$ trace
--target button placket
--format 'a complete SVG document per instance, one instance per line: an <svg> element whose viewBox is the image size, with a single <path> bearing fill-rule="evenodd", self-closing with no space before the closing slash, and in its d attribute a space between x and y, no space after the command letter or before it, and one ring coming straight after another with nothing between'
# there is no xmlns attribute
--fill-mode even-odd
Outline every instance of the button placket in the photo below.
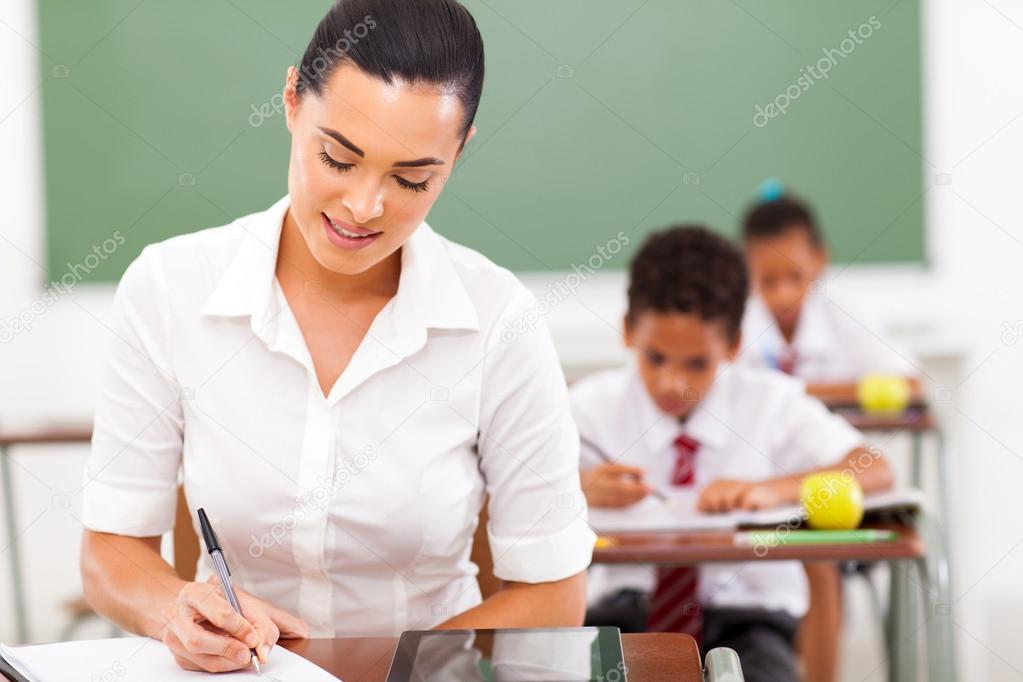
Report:
<svg viewBox="0 0 1023 682"><path fill-rule="evenodd" d="M298 500L309 512L294 528L293 554L301 576L299 600L299 609L302 616L319 635L333 635L332 587L326 565L327 524L331 494L329 483L334 464L331 412L314 376L310 376L306 428L298 470Z"/></svg>

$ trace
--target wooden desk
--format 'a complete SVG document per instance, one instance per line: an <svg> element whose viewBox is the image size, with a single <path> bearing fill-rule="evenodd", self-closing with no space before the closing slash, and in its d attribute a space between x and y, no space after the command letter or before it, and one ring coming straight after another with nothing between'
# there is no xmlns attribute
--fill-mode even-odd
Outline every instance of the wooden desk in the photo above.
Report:
<svg viewBox="0 0 1023 682"><path fill-rule="evenodd" d="M926 517L920 517L916 527L895 521L864 524L869 527L896 531L899 536L895 541L872 544L822 545L779 545L766 549L734 545L735 532L718 531L618 533L603 533L601 537L611 539L612 545L594 549L593 563L677 565L722 562L774 561L862 561L887 563L890 571L890 604L885 630L888 652L889 680L915 680L917 671L916 634L925 627L927 635L927 680L955 681L954 632L951 609L952 603L947 552L942 535ZM925 605L925 622L919 622L919 601ZM925 541L918 530L921 524L927 532Z"/></svg>
<svg viewBox="0 0 1023 682"><path fill-rule="evenodd" d="M843 385L825 388L822 393L810 393L823 402L828 409L846 419L849 423L860 431L875 432L905 431L913 437L912 470L912 483L916 488L921 486L922 472L923 436L928 433L933 434L937 444L937 455L939 494L942 507L942 519L948 521L947 497L948 493L947 466L940 429L919 385L914 385L908 406L904 411L896 414L870 414L860 407L855 385Z"/></svg>
<svg viewBox="0 0 1023 682"><path fill-rule="evenodd" d="M46 444L87 443L91 441L92 431L92 424L81 422L70 423L60 422L55 422L12 428L6 428L0 427L0 447L28 444Z"/></svg>
<svg viewBox="0 0 1023 682"><path fill-rule="evenodd" d="M12 584L16 631L20 642L27 642L29 638L26 607L24 601L25 592L21 568L19 538L21 531L18 526L9 457L9 448L16 445L64 444L87 443L91 440L92 428L89 422L40 422L40 423L10 428L0 427L0 472L6 531L8 545L7 549L12 577Z"/></svg>
<svg viewBox="0 0 1023 682"><path fill-rule="evenodd" d="M914 387L906 410L898 414L871 415L861 409L855 384L843 384L832 387L826 387L823 393L810 393L815 397L822 401L828 409L844 417L857 428L861 430L889 431L894 430L922 431L933 430L936 426L920 386Z"/></svg>
<svg viewBox="0 0 1023 682"><path fill-rule="evenodd" d="M858 383L843 383L831 385L826 384L820 385L815 385L816 390L808 390L810 394L819 399L830 409L835 409L847 407L859 409ZM909 407L925 407L926 403L923 388L917 380L912 380L909 401Z"/></svg>
<svg viewBox="0 0 1023 682"><path fill-rule="evenodd" d="M652 634L623 634L622 639L628 682L702 682L703 678L698 650L695 641L689 635L656 633ZM313 662L346 682L384 682L397 644L397 638L384 637L380 638L343 638L281 641L281 645Z"/></svg>
<svg viewBox="0 0 1023 682"><path fill-rule="evenodd" d="M909 408L902 413L873 415L864 412L857 407L844 407L832 408L833 412L841 416L857 429L863 431L907 431L916 434L937 430L937 425L929 409L925 406Z"/></svg>
<svg viewBox="0 0 1023 682"><path fill-rule="evenodd" d="M916 385L911 398L909 407L901 413L889 415L872 415L861 411L853 391L845 395L833 394L819 397L828 408L845 419L855 428L862 432L905 432L911 437L910 484L917 488L925 489L924 456L925 435L934 443L936 482L936 493L939 515L941 520L942 543L945 548L951 547L950 527L952 523L949 464L942 433L932 411L923 396L922 389Z"/></svg>
<svg viewBox="0 0 1023 682"><path fill-rule="evenodd" d="M906 525L894 523L877 523L864 526L895 531L900 534L896 541L872 544L823 545L778 545L767 550L768 557L751 546L736 546L734 531L666 532L600 534L612 541L612 545L594 549L593 563L620 564L648 563L662 565L771 560L824 561L833 562L914 560L926 556L926 547L914 528Z"/></svg>

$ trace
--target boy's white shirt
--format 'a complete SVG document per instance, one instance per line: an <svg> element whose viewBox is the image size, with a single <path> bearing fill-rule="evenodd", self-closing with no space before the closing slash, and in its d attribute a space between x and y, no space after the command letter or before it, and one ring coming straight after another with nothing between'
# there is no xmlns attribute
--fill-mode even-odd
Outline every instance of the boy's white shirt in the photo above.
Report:
<svg viewBox="0 0 1023 682"><path fill-rule="evenodd" d="M750 366L778 368L780 356L787 351L795 350L796 362L793 375L809 382L830 383L856 382L865 375L876 373L903 376L917 376L919 372L910 353L887 337L885 330L872 316L830 293L825 285L822 292L813 292L808 295L803 306L793 342L789 344L785 341L773 317L760 297L753 294L748 300L742 326L741 350L737 364Z"/></svg>
<svg viewBox="0 0 1023 682"><path fill-rule="evenodd" d="M659 410L647 392L633 363L623 368L595 373L575 383L569 392L573 411L581 435L624 464L642 467L650 484L668 488L676 455L674 440L683 432L700 442L694 482L698 489L720 478L760 481L833 464L862 443L862 435L841 418L828 412L820 402L806 395L802 382L774 371L733 365L723 365L710 389L684 424ZM698 596L704 606L784 610L798 618L804 614L809 604L804 570L798 562L764 562L743 564L729 563L701 564ZM656 576L653 567L618 567L596 565L591 568L588 595L591 605L603 596L624 587L652 590ZM584 471L603 462L593 451L583 446L580 463Z"/></svg>

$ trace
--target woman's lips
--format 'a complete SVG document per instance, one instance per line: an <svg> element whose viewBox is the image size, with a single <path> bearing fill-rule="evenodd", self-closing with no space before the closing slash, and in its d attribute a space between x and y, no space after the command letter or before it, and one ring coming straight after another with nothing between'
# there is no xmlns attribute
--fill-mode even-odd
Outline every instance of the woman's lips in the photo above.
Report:
<svg viewBox="0 0 1023 682"><path fill-rule="evenodd" d="M379 231L374 231L337 221L333 221L325 214L320 214L328 240L334 245L347 250L357 250L367 247L378 239L383 233Z"/></svg>

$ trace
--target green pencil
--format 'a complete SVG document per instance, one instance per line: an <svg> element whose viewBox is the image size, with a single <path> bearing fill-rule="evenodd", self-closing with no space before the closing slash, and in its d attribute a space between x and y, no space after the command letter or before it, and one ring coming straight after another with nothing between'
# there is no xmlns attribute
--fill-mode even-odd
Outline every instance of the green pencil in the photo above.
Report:
<svg viewBox="0 0 1023 682"><path fill-rule="evenodd" d="M853 530L800 530L778 531L749 531L736 533L734 537L734 544L738 546L768 546L791 545L832 544L865 544L892 541L898 538L898 533L894 531L870 529L855 529Z"/></svg>

